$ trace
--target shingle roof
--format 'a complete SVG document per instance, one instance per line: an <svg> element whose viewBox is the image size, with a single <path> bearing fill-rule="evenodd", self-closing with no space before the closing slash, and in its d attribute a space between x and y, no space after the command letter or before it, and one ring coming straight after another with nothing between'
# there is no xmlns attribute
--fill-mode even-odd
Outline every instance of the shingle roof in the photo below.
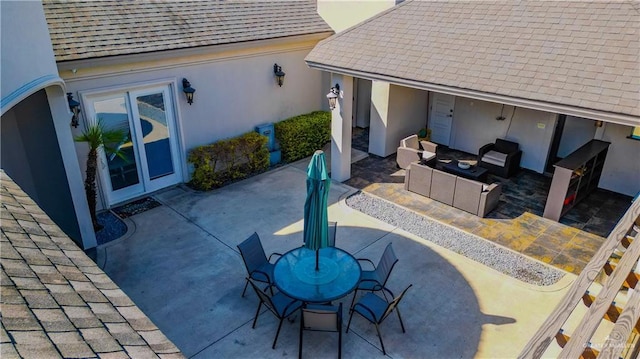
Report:
<svg viewBox="0 0 640 359"><path fill-rule="evenodd" d="M179 1L166 0L154 1L109 0L105 1L59 1L45 0L43 4L57 62L63 61L195 47L251 41L333 31L317 13L315 1L249 1L227 0Z"/></svg>
<svg viewBox="0 0 640 359"><path fill-rule="evenodd" d="M1 223L0 228L0 278L2 319L0 329L0 345L2 349L2 357L47 358L147 357L159 358L185 358L181 353L113 281L70 239L51 220L4 172L0 170Z"/></svg>
<svg viewBox="0 0 640 359"><path fill-rule="evenodd" d="M418 0L405 2L363 23L320 42L305 59L310 66L336 71L347 70L408 80L518 98L527 99L640 117L640 3L636 1L595 2L573 1L435 1Z"/></svg>

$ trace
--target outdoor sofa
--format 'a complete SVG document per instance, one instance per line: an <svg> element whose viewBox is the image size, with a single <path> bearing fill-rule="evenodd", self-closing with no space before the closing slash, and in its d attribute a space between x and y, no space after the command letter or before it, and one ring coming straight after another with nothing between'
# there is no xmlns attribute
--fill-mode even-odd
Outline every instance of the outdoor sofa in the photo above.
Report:
<svg viewBox="0 0 640 359"><path fill-rule="evenodd" d="M397 156L396 160L399 168L405 169L413 162L422 160L430 162L435 162L436 158L437 144L424 140L420 141L417 135L412 135L401 140L400 145L397 149Z"/></svg>
<svg viewBox="0 0 640 359"><path fill-rule="evenodd" d="M410 191L438 201L481 217L484 217L497 206L501 192L501 183L494 183L489 185L441 171L418 162L412 162L406 171L405 178L405 189Z"/></svg>

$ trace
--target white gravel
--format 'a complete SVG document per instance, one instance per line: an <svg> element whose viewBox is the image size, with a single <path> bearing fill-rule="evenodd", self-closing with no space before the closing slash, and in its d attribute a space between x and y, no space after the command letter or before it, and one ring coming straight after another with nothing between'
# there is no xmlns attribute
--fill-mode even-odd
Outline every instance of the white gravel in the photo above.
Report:
<svg viewBox="0 0 640 359"><path fill-rule="evenodd" d="M358 192L346 199L347 205L364 213L446 248L522 281L536 285L545 286L553 284L560 280L566 273L499 246L476 236L448 226L435 221L382 199L374 197L362 192Z"/></svg>

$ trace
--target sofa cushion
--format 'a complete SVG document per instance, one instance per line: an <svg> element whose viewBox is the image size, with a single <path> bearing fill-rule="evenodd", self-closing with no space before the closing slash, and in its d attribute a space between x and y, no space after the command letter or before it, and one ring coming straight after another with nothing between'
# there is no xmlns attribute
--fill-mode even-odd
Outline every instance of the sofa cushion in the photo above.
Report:
<svg viewBox="0 0 640 359"><path fill-rule="evenodd" d="M507 158L507 154L492 150L484 154L484 155L481 160L483 162L489 163L497 166L504 167Z"/></svg>
<svg viewBox="0 0 640 359"><path fill-rule="evenodd" d="M422 154L422 160L426 161L430 161L436 158L436 153L431 152L427 151L423 151Z"/></svg>
<svg viewBox="0 0 640 359"><path fill-rule="evenodd" d="M474 214L474 215L478 213L480 198L482 191L483 183L478 182L460 177L457 177L453 203L454 207L468 212Z"/></svg>
<svg viewBox="0 0 640 359"><path fill-rule="evenodd" d="M453 199L455 190L456 180L456 176L433 168L432 175L431 189L429 197L440 202L450 205L453 205Z"/></svg>
<svg viewBox="0 0 640 359"><path fill-rule="evenodd" d="M414 161L409 167L406 173L405 178L406 184L406 189L412 192L417 193L424 196L429 197L431 189L432 175L432 168L425 165L422 165Z"/></svg>

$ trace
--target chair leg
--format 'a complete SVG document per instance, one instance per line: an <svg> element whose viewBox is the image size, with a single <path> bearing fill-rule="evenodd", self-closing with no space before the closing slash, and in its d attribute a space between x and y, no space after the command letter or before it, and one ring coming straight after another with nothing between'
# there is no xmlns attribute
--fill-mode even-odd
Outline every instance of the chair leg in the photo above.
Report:
<svg viewBox="0 0 640 359"><path fill-rule="evenodd" d="M252 328L255 329L256 321L257 323L257 318L258 318L262 303L262 300L259 304L258 308L257 309L253 323Z"/></svg>
<svg viewBox="0 0 640 359"><path fill-rule="evenodd" d="M354 310L352 309L350 309L350 315L348 323L346 330L346 333L348 333L351 321L353 316Z"/></svg>
<svg viewBox="0 0 640 359"><path fill-rule="evenodd" d="M376 322L375 324L376 330L380 341L383 353L383 355L386 355L386 352L384 346L382 337L379 328L379 326Z"/></svg>
<svg viewBox="0 0 640 359"><path fill-rule="evenodd" d="M399 320L401 325L402 331L404 333L405 333L405 329L403 323L400 312L398 307L395 308L395 309L398 315Z"/></svg>
<svg viewBox="0 0 640 359"><path fill-rule="evenodd" d="M341 359L341 355L342 349L341 351L342 345L342 329L340 325L339 330L339 335L338 352L338 359Z"/></svg>
<svg viewBox="0 0 640 359"><path fill-rule="evenodd" d="M350 306L350 308L353 308L358 291L358 289L355 289L354 292L352 302Z"/></svg>
<svg viewBox="0 0 640 359"><path fill-rule="evenodd" d="M304 324L303 320L304 318L302 315L300 323L299 343L299 359L303 358L302 357L303 336L303 328Z"/></svg>
<svg viewBox="0 0 640 359"><path fill-rule="evenodd" d="M245 284L244 289L242 293L241 297L244 297L245 295L245 293L249 283L248 279L247 279Z"/></svg>
<svg viewBox="0 0 640 359"><path fill-rule="evenodd" d="M279 334L284 318L281 318L279 321L279 323L275 338L274 339L273 346L272 344L272 349L276 349L275 348Z"/></svg>

